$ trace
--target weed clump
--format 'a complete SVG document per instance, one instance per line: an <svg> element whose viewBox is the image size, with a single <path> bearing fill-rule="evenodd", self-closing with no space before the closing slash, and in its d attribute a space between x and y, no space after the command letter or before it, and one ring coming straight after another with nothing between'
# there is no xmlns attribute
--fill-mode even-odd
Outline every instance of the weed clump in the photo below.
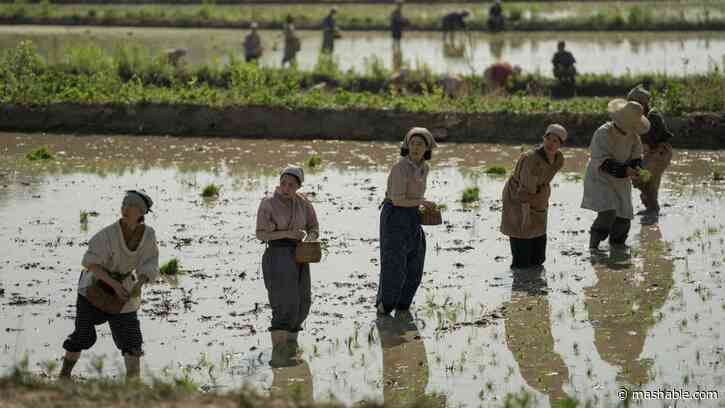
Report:
<svg viewBox="0 0 725 408"><path fill-rule="evenodd" d="M170 275L175 275L179 274L180 270L179 266L179 262L177 258L172 258L172 259L164 263L160 268L160 274L169 276Z"/></svg>
<svg viewBox="0 0 725 408"><path fill-rule="evenodd" d="M47 146L42 146L30 152L26 155L26 158L31 161L46 160L50 160L54 158L54 155L50 151Z"/></svg>
<svg viewBox="0 0 725 408"><path fill-rule="evenodd" d="M506 168L502 166L490 166L492 167L488 167L485 171L486 174L491 175L505 175L507 172Z"/></svg>
<svg viewBox="0 0 725 408"><path fill-rule="evenodd" d="M220 191L220 187L213 183L206 185L202 191L201 195L205 198L214 198L219 196Z"/></svg>
<svg viewBox="0 0 725 408"><path fill-rule="evenodd" d="M310 168L314 168L320 166L322 162L320 156L316 154L310 155L312 156L307 157L305 161L305 165Z"/></svg>
<svg viewBox="0 0 725 408"><path fill-rule="evenodd" d="M473 187L471 188L467 188L463 191L462 196L462 200L460 200L464 203L470 203L479 201L480 197L480 189L477 187Z"/></svg>
<svg viewBox="0 0 725 408"><path fill-rule="evenodd" d="M713 181L720 181L725 180L725 177L718 171L714 171L713 174Z"/></svg>

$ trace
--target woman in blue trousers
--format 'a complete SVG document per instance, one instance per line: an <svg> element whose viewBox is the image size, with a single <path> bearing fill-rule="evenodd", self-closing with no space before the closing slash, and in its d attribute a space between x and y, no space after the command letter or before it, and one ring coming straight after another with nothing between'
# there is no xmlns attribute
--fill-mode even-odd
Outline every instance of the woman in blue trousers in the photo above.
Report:
<svg viewBox="0 0 725 408"><path fill-rule="evenodd" d="M381 269L376 302L376 307L379 314L388 314L394 311L408 311L422 279L426 247L425 235L421 226L420 206L435 209L435 204L425 198L427 179L430 168L426 161L431 159L433 149L437 145L432 135L427 129L417 127L411 129L405 136L401 149L401 158L392 168L388 177L386 195L380 215L380 235Z"/></svg>

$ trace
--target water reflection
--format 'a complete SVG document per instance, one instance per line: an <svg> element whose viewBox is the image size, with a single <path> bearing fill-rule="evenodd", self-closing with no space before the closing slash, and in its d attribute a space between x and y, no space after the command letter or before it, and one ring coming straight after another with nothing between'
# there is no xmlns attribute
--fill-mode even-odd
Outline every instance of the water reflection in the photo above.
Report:
<svg viewBox="0 0 725 408"><path fill-rule="evenodd" d="M591 262L598 280L595 286L585 289L586 308L595 333L595 345L602 359L619 369L617 380L631 384L643 384L650 381L649 369L652 365L653 360L640 358L648 332L656 323L655 313L661 309L674 283L673 278L674 264L669 252L669 245L662 240L662 234L658 225L642 227L639 237L642 265L636 265L630 251L626 250L613 250L608 254L593 255Z"/></svg>
<svg viewBox="0 0 725 408"><path fill-rule="evenodd" d="M429 378L429 369L425 345L415 321L409 312L402 312L393 317L389 316L379 317L375 322L379 333L383 357L383 387L384 405L389 406L408 406L425 394Z"/></svg>
<svg viewBox="0 0 725 408"><path fill-rule="evenodd" d="M506 330L506 341L509 348L519 366L520 373L529 386L548 396L551 406L568 396L563 390L564 382L570 375L562 357L554 349L554 340L551 328L551 310L547 294L548 290L544 277L545 269L540 267L513 271L513 283L510 301L505 304L507 317L505 324Z"/></svg>
<svg viewBox="0 0 725 408"><path fill-rule="evenodd" d="M273 377L270 393L272 397L291 399L302 405L312 405L314 401L313 377L308 363L305 361L295 345L291 350L274 350L278 353L283 352L289 352L289 354L284 356L278 355L276 360L272 369Z"/></svg>

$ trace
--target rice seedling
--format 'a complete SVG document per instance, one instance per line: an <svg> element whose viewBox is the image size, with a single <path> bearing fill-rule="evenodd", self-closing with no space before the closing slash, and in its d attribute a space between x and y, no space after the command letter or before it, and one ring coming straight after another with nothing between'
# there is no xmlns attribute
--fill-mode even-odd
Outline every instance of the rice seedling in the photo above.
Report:
<svg viewBox="0 0 725 408"><path fill-rule="evenodd" d="M461 198L462 203L469 203L478 202L480 198L480 189L477 187L470 187L472 188L467 188L463 191L462 196L462 200Z"/></svg>
<svg viewBox="0 0 725 408"><path fill-rule="evenodd" d="M50 160L54 158L54 156L51 152L47 146L42 146L35 149L30 152L26 155L26 158L31 161L46 160Z"/></svg>
<svg viewBox="0 0 725 408"><path fill-rule="evenodd" d="M177 258L173 258L166 262L160 267L160 271L161 275L171 276L179 274L180 272L179 262Z"/></svg>
<svg viewBox="0 0 725 408"><path fill-rule="evenodd" d="M221 187L213 183L209 183L211 184L206 185L202 191L201 195L205 198L215 198L219 196L220 190Z"/></svg>
<svg viewBox="0 0 725 408"><path fill-rule="evenodd" d="M496 165L498 166L493 166L486 168L485 173L486 174L490 175L501 176L506 175L507 171L505 167Z"/></svg>
<svg viewBox="0 0 725 408"><path fill-rule="evenodd" d="M318 154L314 154L309 156L305 159L305 166L311 168L315 168L320 166L322 162L321 158Z"/></svg>

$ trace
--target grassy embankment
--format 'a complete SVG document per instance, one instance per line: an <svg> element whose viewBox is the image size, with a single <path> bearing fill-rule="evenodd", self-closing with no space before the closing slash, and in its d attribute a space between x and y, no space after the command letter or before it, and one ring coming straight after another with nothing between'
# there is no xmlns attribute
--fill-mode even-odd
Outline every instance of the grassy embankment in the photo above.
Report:
<svg viewBox="0 0 725 408"><path fill-rule="evenodd" d="M159 26L170 27L217 27L240 28L248 27L251 21L257 21L262 28L281 28L288 13L296 18L296 27L303 29L319 29L321 21L331 6L323 4L255 5L217 5L211 0L204 0L201 4L187 5L146 4L140 5L116 4L56 5L47 0L32 4L24 0L16 0L12 3L0 4L0 23L9 24L103 25ZM527 3L506 4L507 30L537 31L662 30L674 31L725 30L725 4L701 1L660 5L652 1L626 4L612 3L557 3L553 4ZM448 12L467 8L474 12L468 23L471 30L485 30L488 16L487 5L473 5L462 3L441 4L413 4L405 6L405 14L411 23L410 30L440 30L440 18ZM344 4L338 6L338 23L343 30L389 30L390 4Z"/></svg>
<svg viewBox="0 0 725 408"><path fill-rule="evenodd" d="M120 48L111 56L96 48L80 48L68 50L65 63L47 65L30 43L26 42L17 47L4 50L0 55L0 102L7 104L40 106L56 103L109 104L138 104L151 103L214 106L265 106L295 109L370 109L418 112L495 112L528 113L543 112L603 113L608 98L576 98L565 100L553 100L546 94L551 81L535 76L526 76L509 84L514 96L496 96L482 93L482 77L465 77L469 91L465 96L455 99L446 98L435 84L436 77L424 69L411 73L406 84L412 91L408 93L398 93L383 86L390 74L378 62L368 66L365 73L342 73L331 60L321 60L313 72L264 68L244 63L234 57L228 66L208 66L195 69L177 68L143 50ZM645 81L652 82L660 109L672 114L698 111L725 112L725 75L718 70L708 74L683 78L668 78L663 76L614 78L609 76L583 76L579 87L583 90L620 88L622 94L633 85ZM322 80L338 85L331 91L307 88Z"/></svg>

